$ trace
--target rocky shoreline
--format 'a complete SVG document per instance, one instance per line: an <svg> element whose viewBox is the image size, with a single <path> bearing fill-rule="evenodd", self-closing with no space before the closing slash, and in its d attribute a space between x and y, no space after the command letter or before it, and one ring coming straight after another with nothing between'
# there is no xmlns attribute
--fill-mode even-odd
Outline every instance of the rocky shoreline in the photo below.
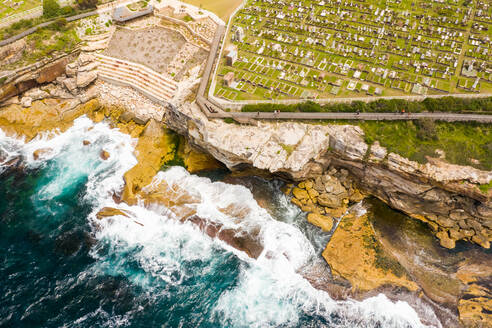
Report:
<svg viewBox="0 0 492 328"><path fill-rule="evenodd" d="M184 165L190 172L216 169L224 165L232 171L256 170L269 178L280 178L290 183L285 191L305 213L308 221L333 236L322 254L332 271L323 288L323 278L312 279L312 284L330 292L334 296L363 298L379 290L391 295L398 290L442 305L452 312L439 317L444 322L452 322L457 316L466 327L484 327L492 322L492 306L489 253L482 264L476 261L481 251L448 251L438 245L433 235L437 237L441 246L451 248L466 241L488 249L492 240L492 189L486 195L477 187L492 181L492 173L450 164L434 159L423 165L389 152L378 144L366 145L360 128L348 125L316 125L290 122L280 123L257 122L253 125L229 124L221 120L208 120L194 103L187 102L178 107L152 109L152 103L140 112L123 107L129 105L109 96L114 91L97 80L96 68L90 55L83 54L71 63L67 62L48 73L42 67L28 79L13 84L22 97L4 92L13 88L2 86L3 98L8 97L0 111L0 126L7 134L25 137L27 141L44 131L65 131L78 116L86 115L96 122L107 120L115 127L137 139L135 150L138 164L125 174L125 188L115 199L134 205L139 199L149 205L154 202L166 204L182 221L188 220L212 237L221 239L254 258L261 254L261 245L255 236L237 237L235 231L208 225L186 207L194 201L176 186L151 185L155 175L167 163ZM400 237L401 246L386 234L377 216L353 214L349 207L372 196L419 221L408 219L417 224L420 239L408 244L412 229L392 231ZM421 251L435 254L438 259L453 258L453 263L439 267L439 262L427 260L426 265L431 265L432 271L412 261L402 244L409 249L425 244ZM20 84L43 76L52 76L33 89L19 89ZM243 208L225 208L224 211L240 219L245 214ZM99 219L119 214L109 209L102 209ZM88 75L87 84L78 84L79 75ZM118 94L124 93L138 101L138 97L127 91L120 90ZM353 253L358 255L356 260L346 261ZM42 156L42 150L32 156Z"/></svg>
<svg viewBox="0 0 492 328"><path fill-rule="evenodd" d="M453 249L457 240L467 240L489 249L492 238L492 189L485 194L478 187L492 182L492 172L483 171L473 168L449 164L437 159L431 159L425 165L414 162L393 153L389 153L377 143L370 146L365 143L362 130L358 126L344 125L315 125L294 122L274 123L258 122L257 126L239 125L232 125L220 120L207 120L193 104L176 109L169 108L165 115L168 126L189 138L191 142L204 149L232 170L252 167L264 170L279 177L296 181L302 181L308 178L315 178L332 169L345 169L357 183L359 189L380 199L392 207L403 212L412 217L427 222L444 247Z"/></svg>

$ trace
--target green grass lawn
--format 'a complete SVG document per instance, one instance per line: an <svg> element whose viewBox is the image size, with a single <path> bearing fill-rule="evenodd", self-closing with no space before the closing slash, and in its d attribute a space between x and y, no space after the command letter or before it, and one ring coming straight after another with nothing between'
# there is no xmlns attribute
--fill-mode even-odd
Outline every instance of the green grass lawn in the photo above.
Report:
<svg viewBox="0 0 492 328"><path fill-rule="evenodd" d="M481 169L492 170L492 124L434 122L434 133L429 137L423 137L421 131L422 127L412 121L388 122L367 121L365 122L355 122L363 129L366 136L366 141L371 143L377 140L390 151L415 161L422 163L426 163L426 156L437 157L436 150L439 149L445 151L445 159L450 163L462 165L470 165ZM472 159L480 161L479 163L473 162Z"/></svg>
<svg viewBox="0 0 492 328"><path fill-rule="evenodd" d="M81 41L77 35L75 29L75 23L68 23L67 25L59 28L54 24L42 29L40 29L25 38L30 49L25 51L23 56L20 60L5 67L7 69L12 69L21 66L31 64L55 52L71 52Z"/></svg>

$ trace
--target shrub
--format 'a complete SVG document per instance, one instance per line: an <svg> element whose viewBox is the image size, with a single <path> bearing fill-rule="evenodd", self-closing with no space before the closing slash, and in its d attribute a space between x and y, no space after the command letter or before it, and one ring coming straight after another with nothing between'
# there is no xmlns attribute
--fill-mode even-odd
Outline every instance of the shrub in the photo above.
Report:
<svg viewBox="0 0 492 328"><path fill-rule="evenodd" d="M99 0L77 0L77 4L79 7L79 8L83 9L96 8L98 1Z"/></svg>
<svg viewBox="0 0 492 328"><path fill-rule="evenodd" d="M64 30L65 29L67 24L67 20L65 18L59 17L61 18L57 18L54 23L50 25L50 29L58 31Z"/></svg>
<svg viewBox="0 0 492 328"><path fill-rule="evenodd" d="M55 0L43 0L43 16L47 18L52 18L58 16L60 13L60 7L57 1Z"/></svg>
<svg viewBox="0 0 492 328"><path fill-rule="evenodd" d="M418 139L423 141L436 140L438 139L436 128L434 120L423 118L425 119L420 119L415 122L415 124L417 127L417 131L416 135Z"/></svg>
<svg viewBox="0 0 492 328"><path fill-rule="evenodd" d="M61 15L66 16L70 16L75 14L76 12L74 8L70 6L63 6L60 11Z"/></svg>

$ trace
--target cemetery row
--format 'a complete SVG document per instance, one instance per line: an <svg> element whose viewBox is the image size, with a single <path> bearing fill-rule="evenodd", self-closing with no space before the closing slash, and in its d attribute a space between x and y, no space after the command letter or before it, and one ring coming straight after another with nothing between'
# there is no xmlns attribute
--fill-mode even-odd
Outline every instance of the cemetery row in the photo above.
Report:
<svg viewBox="0 0 492 328"><path fill-rule="evenodd" d="M335 96L419 94L492 91L491 18L492 6L484 1L453 0L417 1L404 0L371 2L367 1L296 1L252 0L235 16L225 53L218 72L221 85L216 91L216 95L229 99L322 98Z"/></svg>

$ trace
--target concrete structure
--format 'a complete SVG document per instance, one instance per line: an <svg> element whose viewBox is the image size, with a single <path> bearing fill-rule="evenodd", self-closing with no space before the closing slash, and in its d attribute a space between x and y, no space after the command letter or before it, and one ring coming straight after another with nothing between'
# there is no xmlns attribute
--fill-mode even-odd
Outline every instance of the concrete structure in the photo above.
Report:
<svg viewBox="0 0 492 328"><path fill-rule="evenodd" d="M232 87L234 82L234 72L227 72L229 73L225 74L223 80L226 86L228 87Z"/></svg>
<svg viewBox="0 0 492 328"><path fill-rule="evenodd" d="M234 41L240 42L240 43L244 42L244 38L245 34L243 28L241 26L237 26L239 27L236 27L234 35Z"/></svg>
<svg viewBox="0 0 492 328"><path fill-rule="evenodd" d="M118 22L123 22L137 18L145 15L150 14L153 12L153 6L149 4L144 8L140 10L136 11L134 11L130 10L127 6L121 6L114 9L113 16L113 20L117 21Z"/></svg>
<svg viewBox="0 0 492 328"><path fill-rule="evenodd" d="M76 1L74 0L57 0L58 3L60 7L70 6L74 5Z"/></svg>
<svg viewBox="0 0 492 328"><path fill-rule="evenodd" d="M145 66L138 64L100 54L95 54L99 64L98 69L99 78L113 83L131 87L141 92L153 100L159 102L166 103L173 98L177 90L177 84L169 78Z"/></svg>
<svg viewBox="0 0 492 328"><path fill-rule="evenodd" d="M226 61L227 65L232 66L233 66L237 59L237 50L235 49L233 49L229 51L229 52L226 56Z"/></svg>

